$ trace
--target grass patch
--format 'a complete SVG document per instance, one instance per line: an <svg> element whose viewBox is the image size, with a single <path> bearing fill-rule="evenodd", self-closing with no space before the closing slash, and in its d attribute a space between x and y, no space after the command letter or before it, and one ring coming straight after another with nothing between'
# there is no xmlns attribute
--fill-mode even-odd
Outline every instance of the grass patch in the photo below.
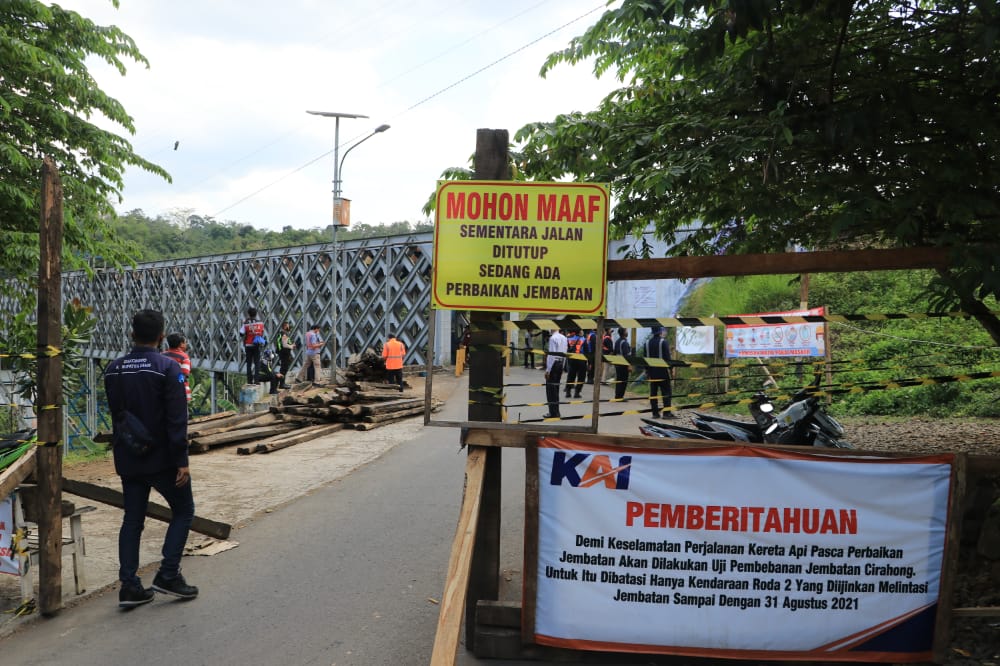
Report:
<svg viewBox="0 0 1000 666"><path fill-rule="evenodd" d="M78 438L73 445L64 456L63 464L68 466L100 460L104 460L111 457L111 449L110 444L94 442L88 438Z"/></svg>

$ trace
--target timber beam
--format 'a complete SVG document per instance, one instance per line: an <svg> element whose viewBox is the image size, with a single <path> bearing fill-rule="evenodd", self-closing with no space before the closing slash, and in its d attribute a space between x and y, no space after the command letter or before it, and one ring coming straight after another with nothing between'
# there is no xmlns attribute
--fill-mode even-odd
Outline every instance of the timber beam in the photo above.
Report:
<svg viewBox="0 0 1000 666"><path fill-rule="evenodd" d="M849 250L710 256L696 256L608 261L608 280L684 279L746 275L815 273L915 269L934 269L947 268L950 264L948 248L921 247L912 248Z"/></svg>

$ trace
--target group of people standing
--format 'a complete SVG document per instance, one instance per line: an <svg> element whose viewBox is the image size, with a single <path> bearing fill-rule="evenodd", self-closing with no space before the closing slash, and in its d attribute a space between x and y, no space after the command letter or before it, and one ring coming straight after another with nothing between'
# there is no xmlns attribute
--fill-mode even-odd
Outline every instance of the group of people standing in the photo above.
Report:
<svg viewBox="0 0 1000 666"><path fill-rule="evenodd" d="M256 307L249 307L246 311L246 316L237 331L244 348L247 384L255 385L265 381L270 381L270 393L275 394L281 389L289 388L286 382L296 348L289 321L282 322L279 333L274 342L274 352L270 348L264 322L259 318ZM317 382L322 372L321 355L325 342L320 332L320 324L311 324L305 334L303 364L296 377L299 382ZM185 377L185 389L187 400L191 401L191 389L187 379L191 370L191 363L187 353L187 340L181 333L173 333L167 336L168 349L164 353L178 362ZM385 357L388 381L398 384L402 390L402 364L406 349L391 333L385 347L392 347L392 353Z"/></svg>
<svg viewBox="0 0 1000 666"><path fill-rule="evenodd" d="M279 367L276 371L270 362L264 323L257 318L257 309L250 306L247 310L247 315L238 332L243 341L245 351L247 384L258 384L261 379L269 378L271 383L270 394L276 394L278 388L289 388L285 382L292 360L292 353L296 346L291 337L291 328L288 320L282 323L276 346ZM319 324L311 324L305 334L303 364L296 377L299 382L318 382L322 372L321 355L325 342L321 334ZM396 384L403 390L402 370L406 349L402 342L397 339L394 332L390 332L382 351L388 382Z"/></svg>
<svg viewBox="0 0 1000 666"><path fill-rule="evenodd" d="M257 309L251 306L246 313L246 318L238 329L238 333L244 344L247 384L257 384L264 380L270 380L270 394L276 394L278 389L289 388L286 381L292 361L292 353L297 348L291 336L291 327L288 321L282 322L275 346L278 367L274 368L274 358L269 348L264 323L259 319ZM316 381L321 372L321 351L325 343L322 338L319 324L312 324L305 334L304 363L297 376L298 381Z"/></svg>
<svg viewBox="0 0 1000 666"><path fill-rule="evenodd" d="M244 344L247 384L257 384L264 380L270 381L270 394L276 394L279 388L288 388L285 380L292 361L292 355L295 345L291 338L290 324L286 321L282 323L279 334L275 342L275 353L269 349L265 325L258 317L257 308L251 307L246 310L246 317L238 330L238 334ZM278 367L274 368L276 355Z"/></svg>
<svg viewBox="0 0 1000 666"><path fill-rule="evenodd" d="M596 330L584 336L578 329L569 331L568 337L563 330L555 329L548 337L545 365L546 393L548 412L543 418L560 418L559 397L563 373L566 373L565 398L581 398L583 383L593 384L595 365L592 360L598 343ZM669 365L650 364L646 367L651 411L654 418L674 418L670 408L672 399L670 370ZM611 329L605 330L600 342L603 357L612 354L624 357L633 355L626 328L618 328L618 339L613 339ZM650 338L644 344L644 356L648 359L661 359L668 363L670 359L670 349L663 327L652 327ZM629 382L630 365L615 364L614 397L619 400L623 399ZM572 358L573 354L583 355L587 358ZM667 410L663 412L660 407L660 399Z"/></svg>

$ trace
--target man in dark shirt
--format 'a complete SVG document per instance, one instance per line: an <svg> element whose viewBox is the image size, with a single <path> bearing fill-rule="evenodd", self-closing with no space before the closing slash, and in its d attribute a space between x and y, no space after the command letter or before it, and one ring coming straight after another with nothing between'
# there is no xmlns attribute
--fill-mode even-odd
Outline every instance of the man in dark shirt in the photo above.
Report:
<svg viewBox="0 0 1000 666"><path fill-rule="evenodd" d="M183 374L177 362L159 352L165 330L163 314L153 310L141 310L134 315L132 322L132 337L134 345L128 354L110 363L104 374L105 391L113 419L114 465L122 483L124 515L119 535L119 606L128 608L147 603L152 600L156 591L187 599L196 597L199 589L186 583L180 571L180 561L194 515L194 506L188 459L187 426L188 417ZM163 558L151 588L144 588L138 575L140 543L150 492L154 487L170 506L172 516L162 546ZM149 451L143 454L128 448L124 442L126 428L134 434L139 431L150 440ZM132 425L127 425L126 412L133 416Z"/></svg>
<svg viewBox="0 0 1000 666"><path fill-rule="evenodd" d="M535 369L535 354L533 348L533 335L531 330L524 330L524 357L523 362L524 368Z"/></svg>
<svg viewBox="0 0 1000 666"><path fill-rule="evenodd" d="M649 381L649 399L653 418L661 418L661 411L658 405L657 393L662 394L664 411L662 418L672 419L676 417L671 408L672 395L669 365L659 366L650 365L647 369L647 374ZM661 359L669 363L670 357L669 343L665 340L663 327L655 326L652 330L652 336L647 340L645 358L650 359Z"/></svg>
<svg viewBox="0 0 1000 666"><path fill-rule="evenodd" d="M615 399L623 399L627 388L630 371L629 365L615 365ZM631 355L631 347L627 335L627 330L619 327L618 332L619 337L614 343L612 352L617 355L625 357Z"/></svg>
<svg viewBox="0 0 1000 666"><path fill-rule="evenodd" d="M586 333L581 349L581 352L587 356L586 364L586 384L594 385L595 362L595 358L597 342L597 333L594 329Z"/></svg>

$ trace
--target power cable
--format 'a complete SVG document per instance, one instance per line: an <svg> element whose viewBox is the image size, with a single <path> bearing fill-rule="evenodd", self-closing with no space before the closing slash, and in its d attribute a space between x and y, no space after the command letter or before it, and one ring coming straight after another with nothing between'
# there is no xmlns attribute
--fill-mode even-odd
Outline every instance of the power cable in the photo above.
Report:
<svg viewBox="0 0 1000 666"><path fill-rule="evenodd" d="M412 105L402 112L393 118L403 115L468 80L476 76L533 45L573 24L591 14L605 7L604 3L595 8L550 31L514 50L506 54L500 58L479 69Z"/></svg>
<svg viewBox="0 0 1000 666"><path fill-rule="evenodd" d="M387 79L378 86L380 88L405 76L437 60L506 24L527 14L550 1L551 0L542 0L542 1L521 12L510 17L490 27L471 36L467 39L448 48L434 56Z"/></svg>

